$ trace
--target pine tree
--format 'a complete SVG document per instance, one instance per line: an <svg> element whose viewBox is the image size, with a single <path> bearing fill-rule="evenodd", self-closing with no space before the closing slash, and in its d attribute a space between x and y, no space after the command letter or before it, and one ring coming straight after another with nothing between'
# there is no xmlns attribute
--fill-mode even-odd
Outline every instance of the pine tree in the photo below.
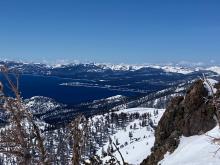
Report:
<svg viewBox="0 0 220 165"><path fill-rule="evenodd" d="M133 134L130 130L129 135L130 140L132 140Z"/></svg>

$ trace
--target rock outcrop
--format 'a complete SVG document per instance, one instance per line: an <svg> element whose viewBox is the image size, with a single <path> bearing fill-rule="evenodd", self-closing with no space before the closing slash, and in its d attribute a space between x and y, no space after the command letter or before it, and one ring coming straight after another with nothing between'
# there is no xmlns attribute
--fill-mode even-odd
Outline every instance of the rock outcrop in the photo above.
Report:
<svg viewBox="0 0 220 165"><path fill-rule="evenodd" d="M152 154L145 159L140 165L156 165L159 161L163 159L164 155L168 152L172 152L178 147L179 141L180 136L189 136L201 134L206 132L210 130L216 126L216 122L214 118L215 114L215 109L211 102L207 102L206 98L208 97L208 92L204 86L202 81L200 80L194 83L192 87L189 88L184 98L181 96L173 98L169 104L158 125L155 132L155 141L154 146L152 149Z"/></svg>

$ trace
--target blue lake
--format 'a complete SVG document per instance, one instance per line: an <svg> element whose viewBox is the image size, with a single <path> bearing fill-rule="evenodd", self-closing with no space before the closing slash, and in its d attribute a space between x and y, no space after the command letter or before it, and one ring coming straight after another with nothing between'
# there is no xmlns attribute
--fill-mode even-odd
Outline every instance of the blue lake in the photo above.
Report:
<svg viewBox="0 0 220 165"><path fill-rule="evenodd" d="M22 75L19 80L20 84L19 89L20 87L21 94L24 99L29 98L33 96L43 96L52 98L59 102L71 105L78 104L78 103L90 101L98 99L106 98L112 96L119 95L130 96L134 96L138 95L138 93L130 92L119 91L111 90L103 88L91 87L83 87L65 86L59 85L62 83L68 82L72 82L74 80L70 79L66 79L57 77L44 76L26 75ZM0 74L0 78L2 79L2 77ZM6 90L8 89L6 85Z"/></svg>

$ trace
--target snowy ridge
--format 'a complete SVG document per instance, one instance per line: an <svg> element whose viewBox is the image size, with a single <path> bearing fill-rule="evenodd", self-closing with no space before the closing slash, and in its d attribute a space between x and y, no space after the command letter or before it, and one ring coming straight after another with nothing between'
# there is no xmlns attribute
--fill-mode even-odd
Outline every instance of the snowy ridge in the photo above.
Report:
<svg viewBox="0 0 220 165"><path fill-rule="evenodd" d="M62 106L62 104L57 103L57 102L50 98L41 96L36 96L32 97L30 99L26 99L25 101L25 105L27 109L31 110L35 115L37 114L41 114L52 110Z"/></svg>
<svg viewBox="0 0 220 165"><path fill-rule="evenodd" d="M216 66L210 67L209 68L205 67L188 67L176 65L150 65L152 64L146 65L120 64L99 63L72 63L70 64L60 64L52 65L51 68L56 69L54 68L59 68L72 67L82 65L86 67L87 66L94 66L95 68L88 70L91 72L101 72L105 70L120 71L136 71L141 69L148 68L160 69L164 71L165 72L170 73L189 74L194 72L203 71L212 71L218 74L220 74L220 67Z"/></svg>
<svg viewBox="0 0 220 165"><path fill-rule="evenodd" d="M88 67L88 72L102 72L106 70L119 71L136 71L145 68L149 68L160 69L164 71L165 72L184 74L188 74L196 71L203 70L212 71L217 73L220 74L220 67L216 66L215 66L208 68L202 67L198 68L188 67L176 65L159 65L145 64L141 65L133 64L119 64L99 63L93 63L95 62L85 63L75 62L71 63L67 61L61 63L51 64L38 63L30 62L31 63L25 62L3 61L0 61L0 65L3 64L10 66L10 68L14 68L17 69L21 71L23 70L27 71L28 67L35 68L35 70L38 69L46 69L50 70L68 68L75 67L79 66Z"/></svg>
<svg viewBox="0 0 220 165"><path fill-rule="evenodd" d="M214 87L216 83L217 84L219 82L213 79L209 79L211 78L207 79L208 80L204 82L204 84L205 88L208 90L209 93L209 97L210 96L216 93L217 91L218 90Z"/></svg>
<svg viewBox="0 0 220 165"><path fill-rule="evenodd" d="M195 70L189 68L177 66L169 66L171 65L166 66L152 65L150 67L158 69L161 69L165 71L166 72L174 73L187 74L194 72Z"/></svg>
<svg viewBox="0 0 220 165"><path fill-rule="evenodd" d="M218 74L220 74L220 67L218 66L214 66L206 69L217 73Z"/></svg>
<svg viewBox="0 0 220 165"><path fill-rule="evenodd" d="M116 100L123 98L121 97L125 97L121 95L114 95L116 96L112 96L105 99L106 100L111 100L109 101L113 100L117 99Z"/></svg>
<svg viewBox="0 0 220 165"><path fill-rule="evenodd" d="M104 69L108 69L116 71L134 71L139 70L145 68L150 68L161 69L165 71L166 72L177 73L184 74L188 74L194 72L195 70L189 68L177 66L165 65L166 66L162 65L161 66L159 65L135 65L119 64L98 64L94 63L94 65L101 67Z"/></svg>

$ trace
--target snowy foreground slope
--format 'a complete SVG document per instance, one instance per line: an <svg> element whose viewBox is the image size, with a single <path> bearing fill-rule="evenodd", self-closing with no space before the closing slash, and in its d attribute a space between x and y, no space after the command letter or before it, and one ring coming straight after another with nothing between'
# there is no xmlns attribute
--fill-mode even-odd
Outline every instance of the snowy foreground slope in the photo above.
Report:
<svg viewBox="0 0 220 165"><path fill-rule="evenodd" d="M118 141L119 145L118 146L126 162L130 164L140 164L151 152L150 150L154 143L155 138L154 135L154 130L150 125L145 127L141 127L140 125L140 121L141 120L137 119L127 125L126 128L122 130L118 130L117 133L113 134L111 137L113 141ZM164 111L164 109L144 108L133 108L131 109L125 109L117 112L118 114L123 113L128 113L130 114L139 113L140 115L146 113L150 113L151 115L151 119L153 123L153 125L157 125ZM108 155L107 157L102 157L102 150L107 151L108 145L109 147L109 142L108 142L96 153L101 156L104 161L109 159ZM118 160L122 161L121 160L121 158L118 152L114 152L114 156L116 156ZM130 134L132 134L132 138L129 137L129 133L130 131L131 133Z"/></svg>
<svg viewBox="0 0 220 165"><path fill-rule="evenodd" d="M159 163L162 165L218 165L220 161L220 152L213 153L218 150L218 144L214 143L211 137L215 137L220 138L220 131L217 126L214 129L206 133L206 134L188 137L181 137L179 147L172 153L167 153L164 159ZM111 136L111 140L118 143L118 147L124 158L126 162L133 165L137 165L141 163L147 156L151 154L151 148L153 147L155 139L154 134L154 130L151 125L144 127L140 127L140 120L138 119L128 124L125 129L118 130L116 133ZM126 109L116 112L118 114L122 113L126 113L133 114L138 112L139 114L150 113L151 115L151 119L153 122L153 126L157 125L165 110L164 109L144 108L134 108L130 109ZM103 151L107 152L109 145L108 141L103 147L99 149L97 153L101 158L104 162L111 158L108 156L103 156ZM122 162L121 158L118 152L116 150L113 155L116 156L118 160ZM132 132L132 138L129 137L130 132ZM94 119L99 117L100 116L95 116ZM137 127L134 130L134 125Z"/></svg>
<svg viewBox="0 0 220 165"><path fill-rule="evenodd" d="M179 146L178 147L172 154L167 153L164 158L161 162L160 161L161 165L219 165L220 163L220 151L216 151L220 148L219 144L213 142L213 138L211 137L215 137L219 138L220 136L220 131L218 126L215 127L215 128L205 134L188 137L181 137Z"/></svg>

